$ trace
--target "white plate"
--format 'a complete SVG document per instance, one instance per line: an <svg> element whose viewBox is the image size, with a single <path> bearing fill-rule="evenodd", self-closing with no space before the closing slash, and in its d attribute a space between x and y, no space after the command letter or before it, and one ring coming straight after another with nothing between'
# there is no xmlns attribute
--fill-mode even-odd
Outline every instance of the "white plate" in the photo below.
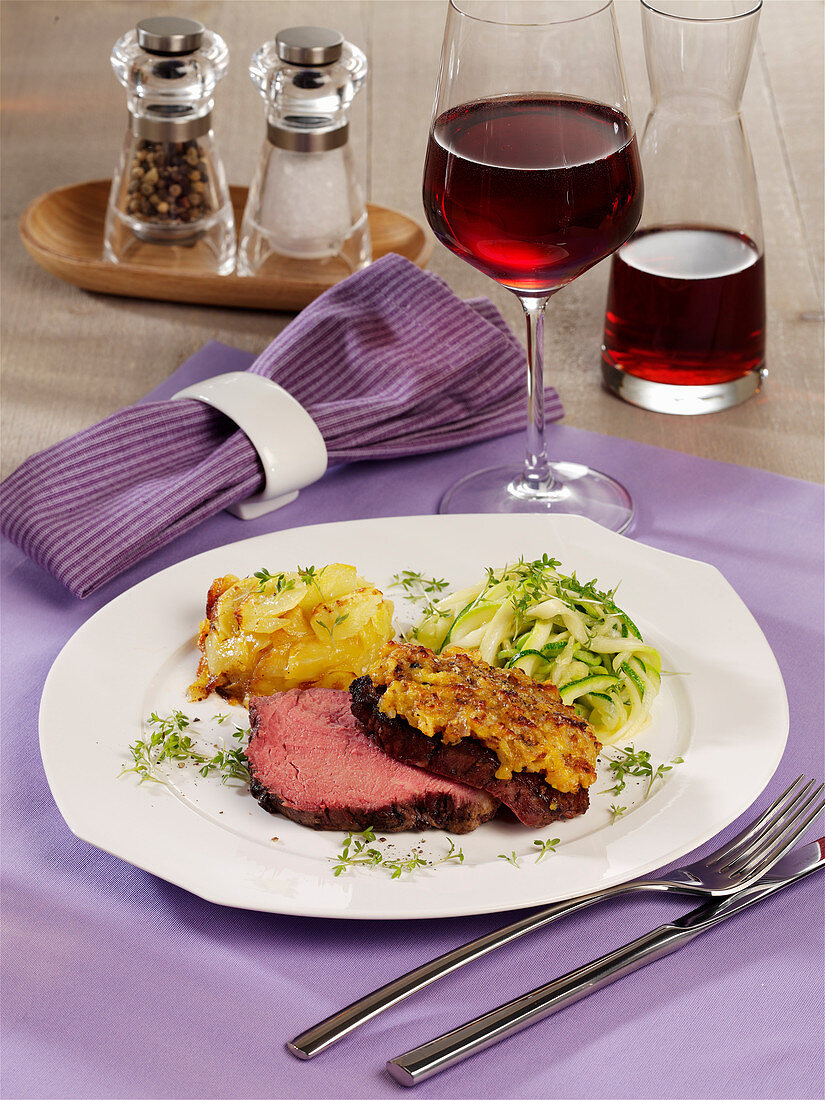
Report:
<svg viewBox="0 0 825 1100"><path fill-rule="evenodd" d="M742 813L765 788L783 752L788 730L787 700L777 663L761 631L736 593L714 568L631 541L582 519L511 515L406 517L313 526L265 535L206 552L149 578L103 608L76 632L57 658L45 685L40 712L40 743L45 770L55 801L72 831L82 839L215 903L269 912L348 918L438 917L522 908L595 890L653 870L696 848ZM646 797L635 779L618 798L606 792L610 777L601 774L585 816L536 831L494 821L455 841L464 853L464 863L446 863L395 879L379 867L331 873L343 834L316 832L263 811L245 788L176 768L172 788L120 774L150 712L165 714L176 708L202 719L196 729L220 731L212 716L229 711L235 724L247 726L246 711L212 700L194 706L184 698L198 663L194 637L211 580L216 576L347 562L395 598L400 619L415 615L391 587L392 574L408 568L464 586L481 580L484 568L546 553L561 560L563 569L608 589L620 585L617 600L663 657L665 675L650 727L633 742L658 764L683 757ZM450 837L436 832L392 835L381 849L396 857L423 843L425 857L434 861L447 852ZM556 851L537 861L536 839L559 838ZM611 822L612 803L628 806L624 815ZM518 864L499 858L515 853Z"/></svg>

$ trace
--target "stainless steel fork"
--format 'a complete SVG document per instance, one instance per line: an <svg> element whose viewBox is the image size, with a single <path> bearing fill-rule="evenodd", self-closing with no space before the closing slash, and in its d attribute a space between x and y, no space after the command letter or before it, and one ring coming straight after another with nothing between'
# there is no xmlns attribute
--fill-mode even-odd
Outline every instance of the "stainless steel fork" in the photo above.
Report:
<svg viewBox="0 0 825 1100"><path fill-rule="evenodd" d="M801 775L749 826L709 856L673 870L666 877L638 879L553 905L450 951L379 988L289 1041L286 1048L299 1059L310 1059L388 1008L469 962L575 911L586 908L603 900L633 891L652 890L716 897L732 894L749 886L765 875L792 846L807 826L825 808L824 783L818 786Z"/></svg>

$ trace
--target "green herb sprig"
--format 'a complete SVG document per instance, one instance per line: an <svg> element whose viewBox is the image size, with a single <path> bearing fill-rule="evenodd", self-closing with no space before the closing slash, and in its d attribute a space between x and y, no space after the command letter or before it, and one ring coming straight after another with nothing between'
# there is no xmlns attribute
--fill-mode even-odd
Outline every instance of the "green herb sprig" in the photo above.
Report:
<svg viewBox="0 0 825 1100"><path fill-rule="evenodd" d="M516 867L519 867L519 857L514 850L509 854L499 854L497 858L505 861Z"/></svg>
<svg viewBox="0 0 825 1100"><path fill-rule="evenodd" d="M349 612L344 612L337 615L331 626L321 620L317 620L319 626L327 631L331 643L334 643L334 633L337 627L349 618Z"/></svg>
<svg viewBox="0 0 825 1100"><path fill-rule="evenodd" d="M548 853L554 853L557 847L560 842L560 838L555 838L544 841L536 840L533 843L539 850L535 860L536 863L540 862Z"/></svg>
<svg viewBox="0 0 825 1100"><path fill-rule="evenodd" d="M394 574L392 578L392 585L404 589L406 598L413 602L419 602L439 593L449 586L449 582L445 579L439 579L428 577L422 573L404 569L401 573Z"/></svg>
<svg viewBox="0 0 825 1100"><path fill-rule="evenodd" d="M286 574L282 572L274 574L265 568L263 568L253 573L253 575L258 581L258 592L263 592L267 590L268 594L275 595L292 590L295 586L295 582L293 578L287 578ZM274 591L270 592L268 587L274 584Z"/></svg>
<svg viewBox="0 0 825 1100"><path fill-rule="evenodd" d="M560 838L554 838L545 840L537 840L533 841L533 847L539 850L535 853L529 851L526 853L518 854L513 850L509 854L503 853L498 855L497 858L509 863L515 867L520 868L520 860L527 855L535 855L535 863L539 862L548 854L554 853L560 842Z"/></svg>
<svg viewBox="0 0 825 1100"><path fill-rule="evenodd" d="M375 846L377 842L375 832L371 827L359 833L349 833L343 843L341 852L335 859L335 865L332 870L336 877L354 867L379 868L388 873L392 879L398 879L406 874L410 874L422 868L432 868L444 863L452 861L463 863L464 859L463 851L450 840L447 854L436 860L426 859L421 848L415 848L401 856L388 858Z"/></svg>
<svg viewBox="0 0 825 1100"><path fill-rule="evenodd" d="M314 583L320 593L319 579L324 572L326 567L318 569L314 566L306 566L297 570L300 580L310 588Z"/></svg>
<svg viewBox="0 0 825 1100"><path fill-rule="evenodd" d="M617 795L625 789L627 776L646 780L644 799L648 798L655 783L663 778L674 766L684 762L682 757L676 757L668 763L663 763L654 768L650 753L645 750L636 750L633 745L616 749L618 756L603 756L614 781L614 785L608 789L608 793ZM624 808L619 808L624 812Z"/></svg>
<svg viewBox="0 0 825 1100"><path fill-rule="evenodd" d="M147 736L132 743L129 747L133 765L124 767L120 774L137 773L140 782L153 781L168 785L163 775L163 765L175 764L181 768L194 764L203 777L218 771L224 784L230 780L249 781L249 767L242 748L218 748L215 754L210 756L196 746L188 730L197 719L191 719L179 710L174 710L164 718L153 712L146 721ZM233 738L242 740L248 731L236 726ZM218 716L219 723L226 717Z"/></svg>
<svg viewBox="0 0 825 1100"><path fill-rule="evenodd" d="M412 603L423 603L422 615L429 617L434 615L440 617L449 616L449 612L438 610L435 605L436 599L449 585L449 580L429 577L422 573L410 570L404 570L392 576L392 585L403 590L405 598Z"/></svg>

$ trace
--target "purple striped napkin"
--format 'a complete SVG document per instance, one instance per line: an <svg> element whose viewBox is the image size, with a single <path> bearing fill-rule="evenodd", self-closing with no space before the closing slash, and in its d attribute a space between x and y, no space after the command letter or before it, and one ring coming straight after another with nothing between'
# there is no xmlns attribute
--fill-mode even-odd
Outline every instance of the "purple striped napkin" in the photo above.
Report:
<svg viewBox="0 0 825 1100"><path fill-rule="evenodd" d="M363 459L387 459L445 449L515 431L525 423L525 358L523 349L489 299L461 302L440 279L396 255L388 255L324 293L289 324L249 369L276 381L303 405L315 421L327 444L330 464ZM220 510L255 493L263 484L262 466L250 441L227 417L197 400L148 402L127 408L73 437L30 457L0 485L0 531L80 598L86 596L130 566ZM547 419L558 419L563 412L556 392L547 389Z"/></svg>

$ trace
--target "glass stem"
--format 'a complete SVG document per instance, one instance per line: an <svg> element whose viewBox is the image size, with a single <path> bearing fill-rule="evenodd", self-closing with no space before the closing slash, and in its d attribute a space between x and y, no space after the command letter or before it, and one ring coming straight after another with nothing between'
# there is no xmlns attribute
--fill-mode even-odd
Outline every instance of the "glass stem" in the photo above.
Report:
<svg viewBox="0 0 825 1100"><path fill-rule="evenodd" d="M549 296L539 298L520 298L527 322L527 387L528 405L527 428L527 447L523 477L525 487L529 490L538 491L545 490L553 483L546 452L545 433L545 407L543 357L543 327L545 307Z"/></svg>

